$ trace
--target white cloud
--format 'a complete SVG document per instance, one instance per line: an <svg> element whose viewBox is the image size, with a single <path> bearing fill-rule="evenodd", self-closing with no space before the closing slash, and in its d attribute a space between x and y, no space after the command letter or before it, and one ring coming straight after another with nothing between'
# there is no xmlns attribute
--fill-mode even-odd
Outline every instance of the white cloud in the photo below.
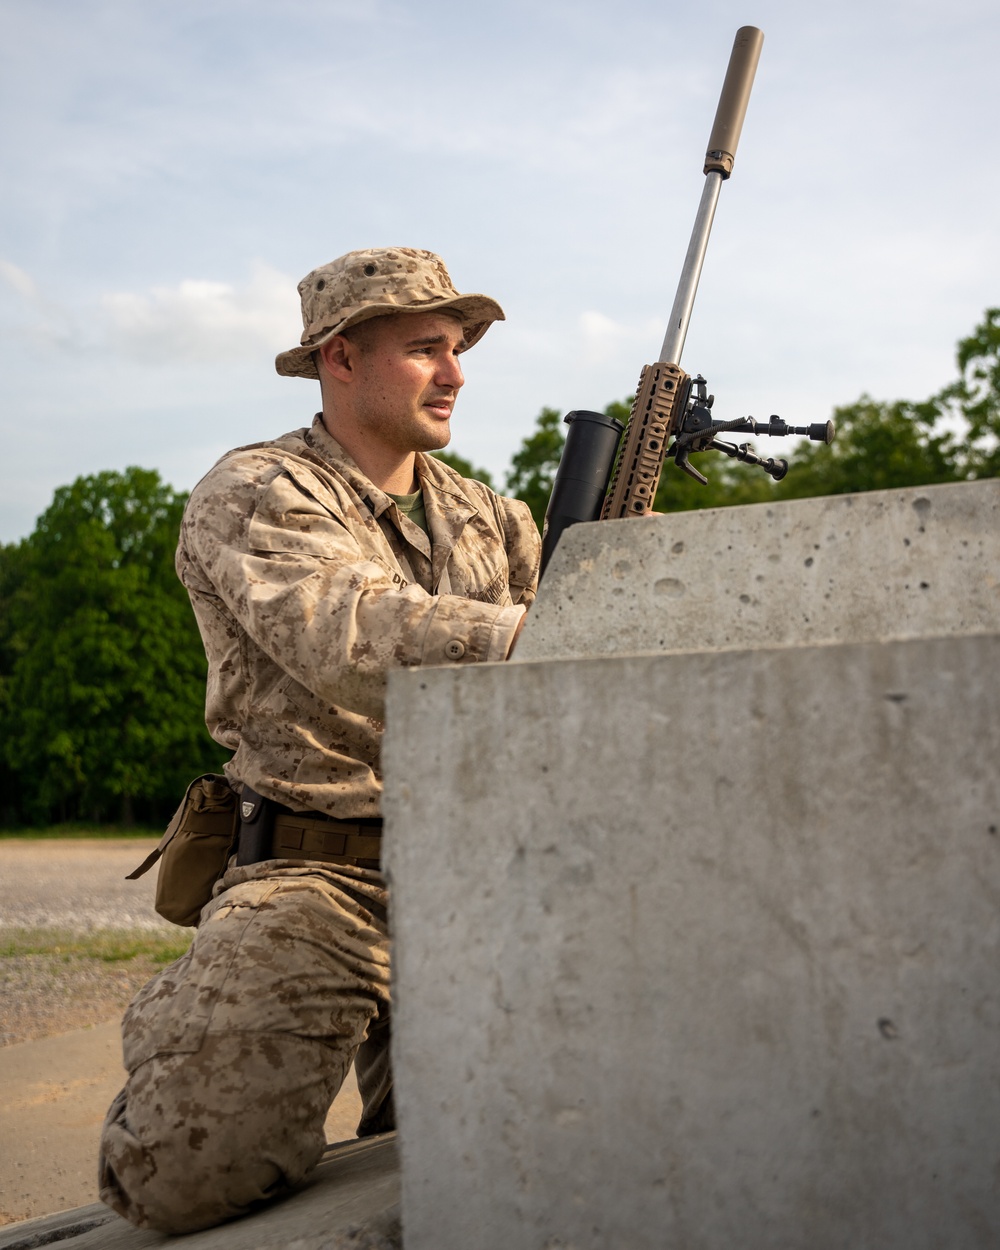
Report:
<svg viewBox="0 0 1000 1250"><path fill-rule="evenodd" d="M38 296L37 286L29 274L24 270L3 258L0 258L0 275L13 290L31 302L37 302Z"/></svg>
<svg viewBox="0 0 1000 1250"><path fill-rule="evenodd" d="M146 293L116 292L103 295L110 344L122 353L139 361L169 364L184 361L259 359L262 352L273 353L295 345L301 322L295 280L264 263L256 263L244 286L203 279L186 279L173 286L156 286Z"/></svg>
<svg viewBox="0 0 1000 1250"><path fill-rule="evenodd" d="M71 346L77 342L78 336L71 317L67 309L47 296L39 287L34 278L25 270L0 256L0 278L20 299L21 305L13 321L4 328L14 336L42 343L55 343L62 347ZM27 318L22 310L27 307Z"/></svg>
<svg viewBox="0 0 1000 1250"><path fill-rule="evenodd" d="M578 324L583 336L586 353L592 362L601 363L613 360L618 357L623 346L644 345L647 349L650 342L662 336L663 325L650 318L641 324L623 324L598 311L588 310L580 315Z"/></svg>

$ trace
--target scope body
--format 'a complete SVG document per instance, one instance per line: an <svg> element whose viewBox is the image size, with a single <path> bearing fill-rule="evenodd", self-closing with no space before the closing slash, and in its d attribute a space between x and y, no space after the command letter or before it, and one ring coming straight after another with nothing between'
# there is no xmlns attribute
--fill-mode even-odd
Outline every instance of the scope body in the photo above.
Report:
<svg viewBox="0 0 1000 1250"><path fill-rule="evenodd" d="M567 414L563 419L569 428L544 519L540 576L543 572L564 530L573 524L599 519L624 426L615 418L594 411L576 410Z"/></svg>

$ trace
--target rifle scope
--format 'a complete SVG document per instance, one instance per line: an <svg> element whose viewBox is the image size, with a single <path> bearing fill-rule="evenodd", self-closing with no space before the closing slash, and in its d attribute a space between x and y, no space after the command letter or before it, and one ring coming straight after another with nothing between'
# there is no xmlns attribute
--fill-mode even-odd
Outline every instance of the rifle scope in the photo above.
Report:
<svg viewBox="0 0 1000 1250"><path fill-rule="evenodd" d="M619 420L598 412L579 410L568 413L563 420L570 426L544 519L540 577L564 530L575 523L599 519L617 449L624 427Z"/></svg>

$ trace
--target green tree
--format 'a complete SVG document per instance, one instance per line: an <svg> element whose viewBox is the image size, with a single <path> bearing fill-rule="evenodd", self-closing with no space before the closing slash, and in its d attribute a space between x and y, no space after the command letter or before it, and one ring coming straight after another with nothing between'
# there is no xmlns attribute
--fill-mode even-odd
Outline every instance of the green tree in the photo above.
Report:
<svg viewBox="0 0 1000 1250"><path fill-rule="evenodd" d="M956 458L964 476L971 478L1000 476L1000 308L990 308L985 311L983 320L968 337L960 341L957 348L957 363L961 377L935 397L942 418L954 424L956 416L968 433L957 450Z"/></svg>
<svg viewBox="0 0 1000 1250"><path fill-rule="evenodd" d="M488 470L474 467L472 462L455 452L445 451L438 451L431 454L465 477L479 481L492 489L493 485L492 478Z"/></svg>
<svg viewBox="0 0 1000 1250"><path fill-rule="evenodd" d="M941 410L936 398L920 404L909 401L879 402L864 394L856 403L835 409L832 416L838 432L832 445L803 442L792 452L788 474L775 488L776 498L794 498L886 489L955 481L963 476L956 460L957 441L951 431L936 432Z"/></svg>
<svg viewBox="0 0 1000 1250"><path fill-rule="evenodd" d="M11 679L16 658L12 605L23 581L24 543L0 545L0 744L4 741L10 724L11 700ZM21 777L8 763L5 752L0 745L0 826L14 823L21 808L22 796Z"/></svg>
<svg viewBox="0 0 1000 1250"><path fill-rule="evenodd" d="M209 739L203 723L206 660L187 597L173 570L173 555L184 497L162 483L155 471L132 468L82 478L59 490L30 537L20 545L12 593L5 600L7 667L3 689L3 750L5 766L20 775L22 814L34 820L153 818L172 807L191 775L218 765L226 754Z"/></svg>
<svg viewBox="0 0 1000 1250"><path fill-rule="evenodd" d="M506 487L509 494L528 503L535 521L541 531L552 484L565 441L561 423L561 411L545 406L537 417L535 432L527 437L512 458L511 467L506 477Z"/></svg>

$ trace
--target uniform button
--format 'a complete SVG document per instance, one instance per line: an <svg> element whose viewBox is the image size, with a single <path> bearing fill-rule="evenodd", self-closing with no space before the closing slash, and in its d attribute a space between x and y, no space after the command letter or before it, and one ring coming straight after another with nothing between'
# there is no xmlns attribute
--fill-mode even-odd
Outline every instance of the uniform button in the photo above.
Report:
<svg viewBox="0 0 1000 1250"><path fill-rule="evenodd" d="M466 648L463 642L457 639L452 639L445 645L444 650L446 655L449 659L456 660L460 659L465 653Z"/></svg>

